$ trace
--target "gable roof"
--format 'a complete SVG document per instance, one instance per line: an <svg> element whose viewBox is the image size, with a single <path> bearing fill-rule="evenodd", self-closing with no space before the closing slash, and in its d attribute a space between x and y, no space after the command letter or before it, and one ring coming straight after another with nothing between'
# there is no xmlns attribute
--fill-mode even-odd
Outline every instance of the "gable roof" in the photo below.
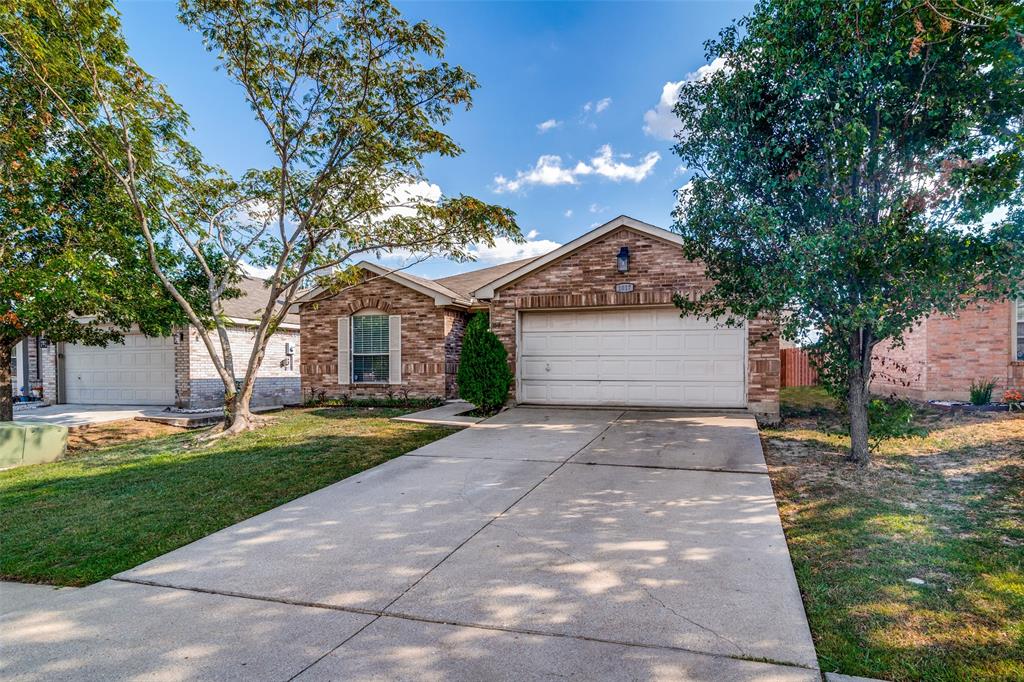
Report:
<svg viewBox="0 0 1024 682"><path fill-rule="evenodd" d="M679 235L659 227L622 215L546 254L532 260L483 285L472 292L473 297L480 299L488 299L493 298L497 289L547 265L620 228L625 227L671 243L681 245L683 241Z"/></svg>
<svg viewBox="0 0 1024 682"><path fill-rule="evenodd" d="M616 230L624 227L681 246L682 240L679 235L659 227L622 215L596 228L576 239L544 255L514 261L432 280L412 274L400 269L392 269L367 261L356 263L357 267L433 298L437 306L471 307L476 301L493 298L497 289L551 263ZM321 286L308 291L297 303L309 302L325 291Z"/></svg>
<svg viewBox="0 0 1024 682"><path fill-rule="evenodd" d="M538 256L527 258L462 273L437 279L436 282L462 295L466 298L471 298L475 290L495 280L536 260Z"/></svg>
<svg viewBox="0 0 1024 682"><path fill-rule="evenodd" d="M368 261L362 261L355 266L396 282L433 298L437 305L449 305L453 304L468 305L470 302L468 298L436 281L414 275L401 270L389 269Z"/></svg>
<svg viewBox="0 0 1024 682"><path fill-rule="evenodd" d="M229 317L237 320L252 321L258 321L261 317L264 309L269 299L268 290L263 279L245 276L232 286L242 292L241 297L229 299L222 299L223 312ZM284 318L283 322L289 324L299 324L299 317L297 313L289 312Z"/></svg>

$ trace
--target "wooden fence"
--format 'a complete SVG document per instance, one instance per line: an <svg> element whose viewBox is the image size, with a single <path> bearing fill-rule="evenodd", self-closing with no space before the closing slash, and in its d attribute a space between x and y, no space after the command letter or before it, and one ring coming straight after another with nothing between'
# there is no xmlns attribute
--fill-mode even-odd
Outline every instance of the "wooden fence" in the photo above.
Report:
<svg viewBox="0 0 1024 682"><path fill-rule="evenodd" d="M781 387L800 386L818 385L818 375L816 370L811 366L808 352L800 348L781 349Z"/></svg>

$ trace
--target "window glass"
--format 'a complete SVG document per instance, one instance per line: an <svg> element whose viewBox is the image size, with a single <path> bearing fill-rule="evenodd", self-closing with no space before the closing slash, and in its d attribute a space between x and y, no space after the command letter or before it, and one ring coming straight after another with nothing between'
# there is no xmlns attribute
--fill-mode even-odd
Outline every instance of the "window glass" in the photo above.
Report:
<svg viewBox="0 0 1024 682"><path fill-rule="evenodd" d="M357 315L352 318L352 327L353 383L386 383L389 379L389 321L387 315Z"/></svg>
<svg viewBox="0 0 1024 682"><path fill-rule="evenodd" d="M358 354L371 353L387 353L389 344L388 333L388 316L379 315L353 316L353 352Z"/></svg>
<svg viewBox="0 0 1024 682"><path fill-rule="evenodd" d="M1024 360L1024 299L1017 301L1016 310L1016 360Z"/></svg>

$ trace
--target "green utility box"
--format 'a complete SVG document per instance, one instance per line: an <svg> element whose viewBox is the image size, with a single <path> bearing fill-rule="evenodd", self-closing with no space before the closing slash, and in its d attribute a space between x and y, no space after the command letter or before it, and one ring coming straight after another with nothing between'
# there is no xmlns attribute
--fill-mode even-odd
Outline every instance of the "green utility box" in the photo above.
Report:
<svg viewBox="0 0 1024 682"><path fill-rule="evenodd" d="M67 445L68 431L67 427L26 421L0 424L0 470L18 466L55 461L64 455Z"/></svg>

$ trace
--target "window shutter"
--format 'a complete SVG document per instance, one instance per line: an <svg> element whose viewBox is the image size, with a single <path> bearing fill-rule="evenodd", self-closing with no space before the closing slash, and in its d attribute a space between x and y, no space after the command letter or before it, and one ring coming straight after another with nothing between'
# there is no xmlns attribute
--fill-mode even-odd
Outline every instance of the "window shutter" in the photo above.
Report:
<svg viewBox="0 0 1024 682"><path fill-rule="evenodd" d="M352 375L351 368L350 335L351 329L349 316L338 317L338 344L337 342L338 352L337 362L338 370L338 384L350 384Z"/></svg>
<svg viewBox="0 0 1024 682"><path fill-rule="evenodd" d="M401 315L389 315L389 384L401 384L402 380L401 333Z"/></svg>

